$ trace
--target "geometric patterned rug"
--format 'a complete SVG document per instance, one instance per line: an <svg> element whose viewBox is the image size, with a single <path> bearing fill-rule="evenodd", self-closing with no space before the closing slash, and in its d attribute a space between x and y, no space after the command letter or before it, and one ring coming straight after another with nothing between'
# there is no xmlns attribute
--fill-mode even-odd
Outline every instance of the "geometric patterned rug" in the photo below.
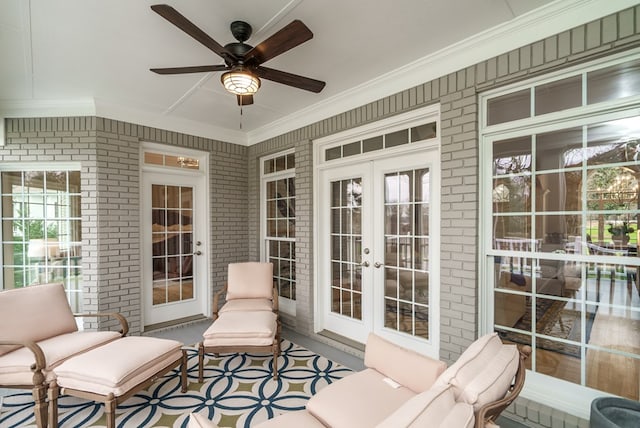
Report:
<svg viewBox="0 0 640 428"><path fill-rule="evenodd" d="M158 380L147 390L141 391L118 406L116 412L116 424L117 428L142 427L187 427L189 414L193 412L202 414L222 427L249 427L285 412L302 409L311 396L330 383L352 373L349 369L286 340L282 340L282 353L278 360L279 380L274 382L271 373L271 356L262 354L221 354L217 359L210 354L205 355L204 383L198 384L197 351L196 347L187 347L188 363L188 390L183 395L180 391L179 370L174 370ZM59 400L59 426L63 428L90 427L103 427L107 424L103 404L63 395ZM0 398L0 428L35 426L31 391L16 390L15 394Z"/></svg>

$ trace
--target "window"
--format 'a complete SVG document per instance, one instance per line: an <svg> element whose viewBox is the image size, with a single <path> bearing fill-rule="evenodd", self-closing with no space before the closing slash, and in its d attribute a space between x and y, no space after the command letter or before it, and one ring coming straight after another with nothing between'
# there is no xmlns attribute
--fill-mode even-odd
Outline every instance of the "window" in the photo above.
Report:
<svg viewBox="0 0 640 428"><path fill-rule="evenodd" d="M291 151L262 160L262 218L263 243L262 254L262 259L273 263L274 281L280 297L281 309L286 312L294 313L295 309L292 302L296 300L295 245L295 154Z"/></svg>
<svg viewBox="0 0 640 428"><path fill-rule="evenodd" d="M19 288L35 284L58 282L64 283L73 310L80 313L82 307L81 274L81 217L80 172L79 168L60 170L5 170L0 173L0 180L2 192L2 254L3 262L2 289Z"/></svg>
<svg viewBox="0 0 640 428"><path fill-rule="evenodd" d="M481 210L483 230L481 247L486 295L487 329L497 331L504 341L531 345L534 351L528 363L534 381L552 378L546 389L560 379L562 387L553 391L577 391L574 399L589 390L572 386L586 387L636 400L640 399L637 381L640 365L640 260L638 253L640 214L640 78L640 60L634 58L603 62L531 83L483 95L484 125L481 137L483 204ZM527 100L519 108L515 105L526 95Z"/></svg>

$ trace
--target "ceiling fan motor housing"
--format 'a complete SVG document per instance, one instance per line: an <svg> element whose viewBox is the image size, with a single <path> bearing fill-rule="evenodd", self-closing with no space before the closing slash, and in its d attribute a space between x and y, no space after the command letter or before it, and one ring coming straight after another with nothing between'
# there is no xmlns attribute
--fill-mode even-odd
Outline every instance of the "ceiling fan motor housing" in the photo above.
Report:
<svg viewBox="0 0 640 428"><path fill-rule="evenodd" d="M249 39L252 33L252 29L251 25L243 21L233 21L230 25L230 29L232 34L235 39L242 43L243 42Z"/></svg>

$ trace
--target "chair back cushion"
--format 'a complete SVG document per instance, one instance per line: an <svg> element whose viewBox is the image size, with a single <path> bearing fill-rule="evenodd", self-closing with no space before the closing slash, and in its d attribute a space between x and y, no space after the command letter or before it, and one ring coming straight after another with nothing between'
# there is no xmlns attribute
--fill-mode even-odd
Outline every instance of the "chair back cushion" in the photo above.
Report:
<svg viewBox="0 0 640 428"><path fill-rule="evenodd" d="M62 334L77 331L77 325L69 304L62 283L37 285L8 290L0 292L0 340L15 341L31 341L35 342ZM0 347L0 356L21 347L5 345Z"/></svg>
<svg viewBox="0 0 640 428"><path fill-rule="evenodd" d="M426 427L441 428L470 428L474 426L475 419L473 407L466 403L456 401L451 385L445 385L432 388L413 397L407 401L393 413L375 427L378 428L396 428L400 427L415 428Z"/></svg>
<svg viewBox="0 0 640 428"><path fill-rule="evenodd" d="M445 363L394 344L370 332L366 346L364 364L368 367L376 370L385 376L417 393L423 392L431 387L440 374L447 368Z"/></svg>
<svg viewBox="0 0 640 428"><path fill-rule="evenodd" d="M501 399L506 395L517 371L519 363L519 353L515 345L504 345L496 333L492 333L484 336L472 343L456 362L449 367L436 381L436 385L452 385L456 398L474 406L476 411L485 404Z"/></svg>
<svg viewBox="0 0 640 428"><path fill-rule="evenodd" d="M247 262L241 263L233 263L228 265L228 275L226 300L248 298L261 298L272 299L273 295L273 263Z"/></svg>

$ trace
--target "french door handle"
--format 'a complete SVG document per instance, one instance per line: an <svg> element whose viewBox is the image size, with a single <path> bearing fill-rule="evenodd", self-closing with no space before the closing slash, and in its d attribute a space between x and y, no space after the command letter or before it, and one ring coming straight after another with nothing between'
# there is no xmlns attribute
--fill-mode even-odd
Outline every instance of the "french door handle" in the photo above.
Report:
<svg viewBox="0 0 640 428"><path fill-rule="evenodd" d="M363 261L361 264L361 266L365 267L369 267L370 263L367 261Z"/></svg>
<svg viewBox="0 0 640 428"><path fill-rule="evenodd" d="M202 255L202 251L199 250L195 252L194 251L193 255L197 255L198 256Z"/></svg>
<svg viewBox="0 0 640 428"><path fill-rule="evenodd" d="M383 266L383 264L378 262L375 262L374 265L375 268L379 268Z"/></svg>

